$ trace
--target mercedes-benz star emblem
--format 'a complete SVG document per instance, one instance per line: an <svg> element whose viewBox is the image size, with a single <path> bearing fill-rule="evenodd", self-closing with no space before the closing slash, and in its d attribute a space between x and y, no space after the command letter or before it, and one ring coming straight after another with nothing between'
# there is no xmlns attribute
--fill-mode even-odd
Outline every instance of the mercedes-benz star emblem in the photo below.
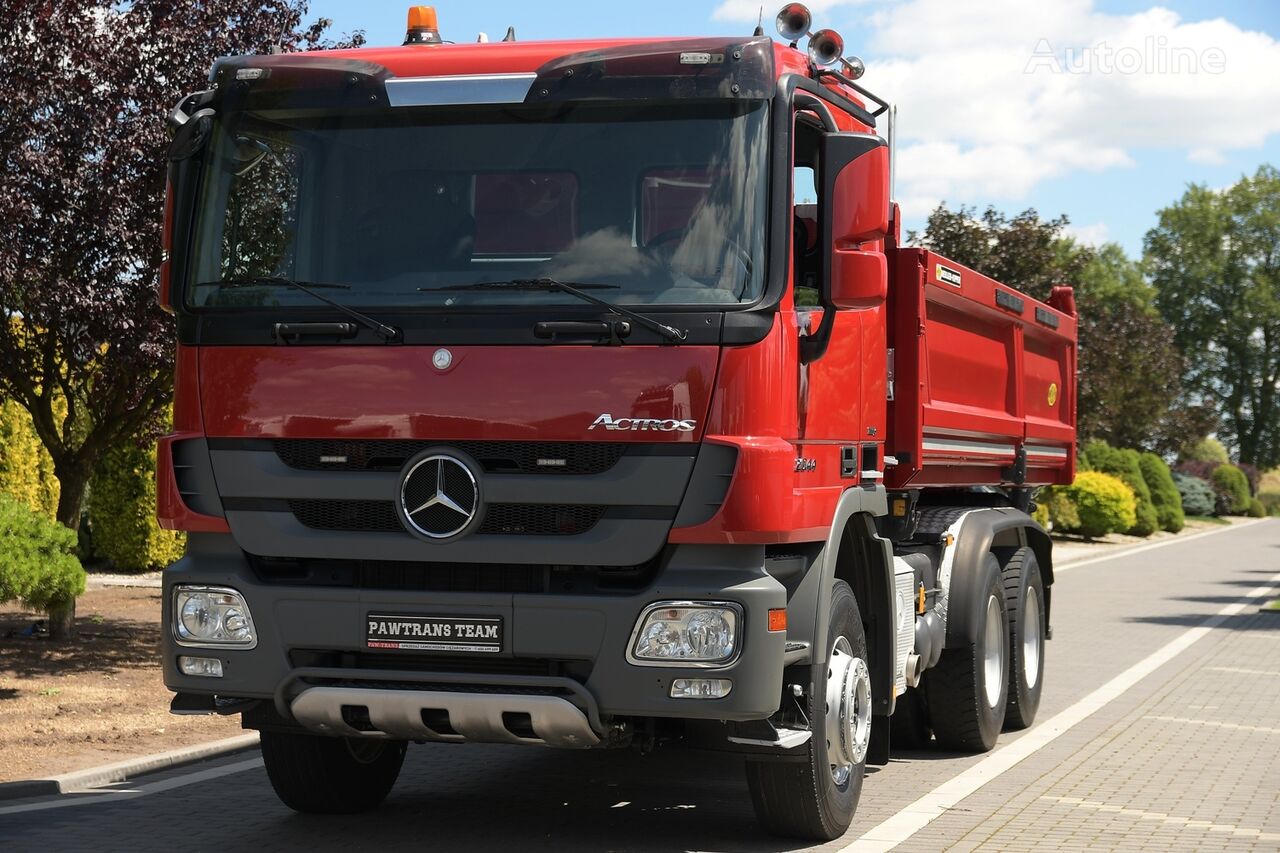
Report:
<svg viewBox="0 0 1280 853"><path fill-rule="evenodd" d="M476 517L480 504L479 486L470 466L451 453L429 452L409 464L402 482L400 504L402 519L413 531L432 539L447 539L460 534L468 528Z"/></svg>

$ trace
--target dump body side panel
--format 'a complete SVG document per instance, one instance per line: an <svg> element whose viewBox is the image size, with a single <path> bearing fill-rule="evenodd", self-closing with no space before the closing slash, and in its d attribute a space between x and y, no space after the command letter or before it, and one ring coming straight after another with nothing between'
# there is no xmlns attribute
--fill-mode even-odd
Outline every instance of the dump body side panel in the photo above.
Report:
<svg viewBox="0 0 1280 853"><path fill-rule="evenodd" d="M899 249L891 255L891 345L895 354L894 400L890 404L891 453L899 460L886 479L890 488L973 485L1040 485L1071 482L1075 465L1075 406L1076 318L925 249Z"/></svg>

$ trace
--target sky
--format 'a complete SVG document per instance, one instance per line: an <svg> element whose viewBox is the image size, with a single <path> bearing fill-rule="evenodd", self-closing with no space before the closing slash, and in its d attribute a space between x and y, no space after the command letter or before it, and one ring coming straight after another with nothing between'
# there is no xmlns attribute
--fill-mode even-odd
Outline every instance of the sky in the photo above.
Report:
<svg viewBox="0 0 1280 853"><path fill-rule="evenodd" d="M1107 0L811 0L815 28L832 27L846 39L846 55L860 56L868 68L860 83L898 107L895 193L907 229L918 229L936 204L993 206L1010 214L1032 207L1046 218L1067 214L1071 233L1084 243L1118 242L1136 258L1159 209L1177 201L1191 182L1222 189L1266 163L1280 165L1280 3L1275 0L1220 0L1213 2ZM750 34L761 11L759 0L648 0L642 3L472 0L436 3L445 39L473 42L481 31L496 41L513 25L519 39ZM336 34L363 29L370 45L400 44L409 3L396 0L312 0L310 14L330 18ZM764 6L766 32L774 35L772 20L781 2Z"/></svg>

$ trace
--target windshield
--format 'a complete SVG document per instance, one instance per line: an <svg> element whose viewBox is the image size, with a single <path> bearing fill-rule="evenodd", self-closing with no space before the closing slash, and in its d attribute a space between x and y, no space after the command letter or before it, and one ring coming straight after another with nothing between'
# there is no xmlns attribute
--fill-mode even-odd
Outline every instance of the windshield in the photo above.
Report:
<svg viewBox="0 0 1280 853"><path fill-rule="evenodd" d="M573 296L552 288L459 287L471 284L542 278L604 286L609 301L633 305L733 305L757 300L763 288L766 182L767 105L763 102L684 102L658 104L626 102L377 111L373 114L238 112L219 122L206 163L187 302L198 307L265 307L315 304L295 289L255 285L255 279L273 276L335 286L324 294L346 306L438 309L579 303Z"/></svg>

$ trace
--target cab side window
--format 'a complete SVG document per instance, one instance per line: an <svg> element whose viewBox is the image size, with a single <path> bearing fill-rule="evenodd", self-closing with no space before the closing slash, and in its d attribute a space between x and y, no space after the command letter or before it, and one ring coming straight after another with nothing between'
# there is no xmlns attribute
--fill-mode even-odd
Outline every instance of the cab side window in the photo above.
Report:
<svg viewBox="0 0 1280 853"><path fill-rule="evenodd" d="M817 183L819 179L818 153L820 149L821 128L810 116L798 113L795 128L795 159L793 177L793 251L794 303L797 308L817 307L819 303L819 254L818 250L819 232L817 217Z"/></svg>

